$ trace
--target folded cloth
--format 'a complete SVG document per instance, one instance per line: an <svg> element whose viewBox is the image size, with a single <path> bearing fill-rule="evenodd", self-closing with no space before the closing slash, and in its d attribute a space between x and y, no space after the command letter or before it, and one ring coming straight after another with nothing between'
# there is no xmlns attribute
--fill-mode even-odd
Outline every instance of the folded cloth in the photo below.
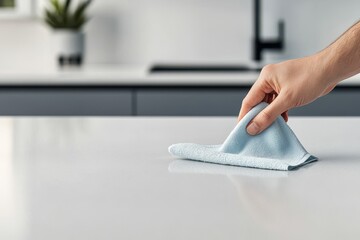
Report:
<svg viewBox="0 0 360 240"><path fill-rule="evenodd" d="M299 141L293 132L280 115L271 126L256 136L252 136L247 133L246 128L249 122L269 104L263 102L253 108L235 127L222 145L205 145L190 143L180 143L172 145L168 149L171 154L186 159L221 164L257 168L279 170L293 170L309 163L316 161L317 158L308 153Z"/></svg>

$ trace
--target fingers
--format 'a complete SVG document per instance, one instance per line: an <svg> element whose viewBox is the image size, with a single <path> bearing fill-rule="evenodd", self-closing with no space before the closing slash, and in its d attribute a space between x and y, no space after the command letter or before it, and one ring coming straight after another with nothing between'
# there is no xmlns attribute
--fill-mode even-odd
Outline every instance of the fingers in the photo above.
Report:
<svg viewBox="0 0 360 240"><path fill-rule="evenodd" d="M263 100L269 104L271 104L275 99L278 95L277 93L271 93L267 95L269 96L264 98L267 100ZM285 121L286 122L288 122L288 111L286 111L281 114L281 115Z"/></svg>
<svg viewBox="0 0 360 240"><path fill-rule="evenodd" d="M288 111L286 111L280 115L284 118L285 122L288 122L288 117L289 119L288 115Z"/></svg>
<svg viewBox="0 0 360 240"><path fill-rule="evenodd" d="M331 84L333 85L328 86L322 94L322 96L326 95L333 90L336 86L336 84Z"/></svg>
<svg viewBox="0 0 360 240"><path fill-rule="evenodd" d="M265 82L260 80L257 80L250 90L247 95L244 99L242 103L241 109L238 117L238 121L239 121L255 106L264 100L267 101L267 100L271 101L268 99L264 99L267 98L267 94L272 92L273 90L267 86Z"/></svg>
<svg viewBox="0 0 360 240"><path fill-rule="evenodd" d="M283 94L280 93L272 102L270 105L269 105L254 118L250 123L247 128L247 132L251 135L256 135L260 133L273 123L278 116L284 113L286 117L287 115L286 111L288 110L286 99ZM288 119L283 118L286 120Z"/></svg>

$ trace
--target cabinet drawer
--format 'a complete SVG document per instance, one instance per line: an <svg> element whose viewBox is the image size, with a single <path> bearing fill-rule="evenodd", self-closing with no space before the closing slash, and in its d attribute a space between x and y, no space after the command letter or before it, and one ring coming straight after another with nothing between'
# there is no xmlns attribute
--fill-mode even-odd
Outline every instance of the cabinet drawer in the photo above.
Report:
<svg viewBox="0 0 360 240"><path fill-rule="evenodd" d="M359 106L360 100L360 88L337 88L327 95L318 99L310 104L302 107L293 109L290 111L290 115L295 116L360 116L360 110Z"/></svg>
<svg viewBox="0 0 360 240"><path fill-rule="evenodd" d="M243 97L245 96L248 90L246 89L198 89L144 89L142 90L138 90L136 94L137 100L136 107L138 115L145 115L184 116L237 116L240 108Z"/></svg>
<svg viewBox="0 0 360 240"><path fill-rule="evenodd" d="M235 116L238 114L242 100L248 92L249 88L235 89L222 88L218 89L214 88L208 89L175 89L146 89L138 90L137 95L137 115L153 115L176 116ZM342 87L338 87L329 94L316 100L316 101L310 104L290 111L290 116L360 116L360 108L357 107L360 100L360 88Z"/></svg>
<svg viewBox="0 0 360 240"><path fill-rule="evenodd" d="M86 115L132 115L131 104L131 90L93 89L82 89L62 88L56 89L50 88L41 89L16 88L14 89L0 89L0 115L71 115L75 116Z"/></svg>

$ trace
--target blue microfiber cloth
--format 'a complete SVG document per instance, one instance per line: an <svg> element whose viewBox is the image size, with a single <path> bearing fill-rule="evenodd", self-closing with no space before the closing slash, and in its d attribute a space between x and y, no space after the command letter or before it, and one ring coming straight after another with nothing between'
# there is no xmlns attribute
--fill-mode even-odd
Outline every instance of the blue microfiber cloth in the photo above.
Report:
<svg viewBox="0 0 360 240"><path fill-rule="evenodd" d="M269 104L263 102L254 107L235 127L222 145L203 145L191 143L180 143L169 146L169 152L175 156L186 159L220 164L276 170L292 170L317 160L317 158L308 153L299 141L293 132L280 115L271 126L256 136L252 136L247 133L246 128L249 122Z"/></svg>

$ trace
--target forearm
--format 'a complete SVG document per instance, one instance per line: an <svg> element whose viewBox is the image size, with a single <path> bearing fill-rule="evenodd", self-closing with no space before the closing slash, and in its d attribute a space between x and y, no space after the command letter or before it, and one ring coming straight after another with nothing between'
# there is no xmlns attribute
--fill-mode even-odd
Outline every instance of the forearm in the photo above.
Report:
<svg viewBox="0 0 360 240"><path fill-rule="evenodd" d="M325 49L318 53L313 56L317 59L324 73L325 78L332 83L337 83L360 72L360 21L354 25L341 36L333 43Z"/></svg>

